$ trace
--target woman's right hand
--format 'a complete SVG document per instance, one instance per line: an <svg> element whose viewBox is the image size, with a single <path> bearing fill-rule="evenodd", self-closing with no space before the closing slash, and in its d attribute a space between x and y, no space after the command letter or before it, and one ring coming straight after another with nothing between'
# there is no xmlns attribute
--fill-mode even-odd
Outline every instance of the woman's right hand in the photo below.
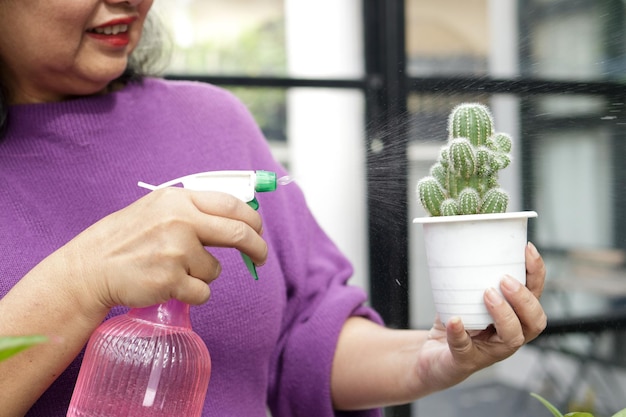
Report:
<svg viewBox="0 0 626 417"><path fill-rule="evenodd" d="M262 226L260 215L243 202L228 194L212 192L201 192L172 187L154 191L119 211L105 217L82 232L34 267L0 300L0 334L11 335L38 334L50 335L51 342L39 345L0 363L0 406L2 416L23 416L41 395L78 355L95 328L100 324L113 306L143 307L175 299L191 304L206 302L210 294L208 285L220 274L219 262L204 248L208 246L235 248L245 253L257 264L263 264L267 255L267 245L261 237Z"/></svg>
<svg viewBox="0 0 626 417"><path fill-rule="evenodd" d="M221 271L219 261L206 250L205 246L236 248L250 257L256 265L264 264L267 254L267 245L261 237L262 225L259 214L243 202L228 194L213 192L198 192L175 187L171 187L154 191L121 210L102 219L77 236L60 250L72 272L70 288L85 307L97 315L114 306L142 307L164 302L172 298L191 304L200 304L206 302L210 296L209 283L216 279Z"/></svg>

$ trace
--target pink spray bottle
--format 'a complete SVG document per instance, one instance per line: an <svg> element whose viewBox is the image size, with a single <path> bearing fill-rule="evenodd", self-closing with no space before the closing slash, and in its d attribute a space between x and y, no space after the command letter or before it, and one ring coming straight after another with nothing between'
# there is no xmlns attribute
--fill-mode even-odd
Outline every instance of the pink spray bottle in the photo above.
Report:
<svg viewBox="0 0 626 417"><path fill-rule="evenodd" d="M68 411L67 417L183 417L195 417L201 415L210 378L211 362L207 347L200 337L192 330L190 318L190 306L174 299L165 303L144 308L133 308L127 313L107 320L95 330L89 340ZM268 171L215 171L186 176L155 186L140 182L139 186L152 190L180 184L189 189L226 192L246 202L255 209L259 208L254 192L274 191L277 185L276 174ZM258 279L256 268L250 259L242 252L242 256L253 278Z"/></svg>

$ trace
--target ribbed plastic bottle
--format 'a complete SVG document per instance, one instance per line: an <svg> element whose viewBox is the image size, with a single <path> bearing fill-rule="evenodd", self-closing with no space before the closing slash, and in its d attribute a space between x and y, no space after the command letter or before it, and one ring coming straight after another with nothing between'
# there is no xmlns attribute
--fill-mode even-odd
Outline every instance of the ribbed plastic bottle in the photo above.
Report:
<svg viewBox="0 0 626 417"><path fill-rule="evenodd" d="M149 307L132 309L127 313L108 320L98 327L89 340L67 415L69 417L200 417L209 384L211 365L208 349L199 336L192 330L189 312L190 306L175 299L166 303Z"/></svg>

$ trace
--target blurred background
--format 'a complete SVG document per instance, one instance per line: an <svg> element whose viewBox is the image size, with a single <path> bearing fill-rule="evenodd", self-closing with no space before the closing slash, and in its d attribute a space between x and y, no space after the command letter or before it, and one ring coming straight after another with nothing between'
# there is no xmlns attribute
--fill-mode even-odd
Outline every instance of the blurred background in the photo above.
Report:
<svg viewBox="0 0 626 417"><path fill-rule="evenodd" d="M412 218L424 215L414 192L416 181L427 173L446 137L447 115L456 104L472 100L491 106L497 129L514 137L514 162L499 177L513 197L508 211L536 210L540 217L529 221L529 237L544 255L549 271L542 303L549 316L549 327L541 337L508 360L479 373L458 386L407 406L387 408L386 416L480 416L491 415L550 416L549 412L527 394L532 391L547 397L565 413L569 407L592 410L598 416L608 416L626 406L625 348L626 250L626 112L626 8L624 0L315 0L156 0L156 8L168 29L173 53L165 77L214 83L232 91L250 108L277 157L303 189L318 220L356 267L352 283L364 288L391 328L430 328L434 316L420 226L411 224Z"/></svg>

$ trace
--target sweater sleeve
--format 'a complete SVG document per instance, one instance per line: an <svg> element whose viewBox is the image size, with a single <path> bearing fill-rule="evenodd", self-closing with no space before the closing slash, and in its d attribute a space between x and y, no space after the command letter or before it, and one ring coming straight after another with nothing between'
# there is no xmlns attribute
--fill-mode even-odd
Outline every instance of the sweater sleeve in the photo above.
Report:
<svg viewBox="0 0 626 417"><path fill-rule="evenodd" d="M380 416L380 410L345 413L334 413L332 406L330 387L331 368L339 334L347 318L354 315L362 316L381 323L380 317L364 304L367 298L363 289L346 284L353 271L351 265L320 227L307 207L304 197L298 187L285 187L274 207L266 207L264 218L272 230L278 230L280 238L272 241L274 251L278 251L285 277L287 304L281 336L273 359L269 398L270 406L276 416L317 416L321 417L340 416ZM269 210L275 211L268 216Z"/></svg>

